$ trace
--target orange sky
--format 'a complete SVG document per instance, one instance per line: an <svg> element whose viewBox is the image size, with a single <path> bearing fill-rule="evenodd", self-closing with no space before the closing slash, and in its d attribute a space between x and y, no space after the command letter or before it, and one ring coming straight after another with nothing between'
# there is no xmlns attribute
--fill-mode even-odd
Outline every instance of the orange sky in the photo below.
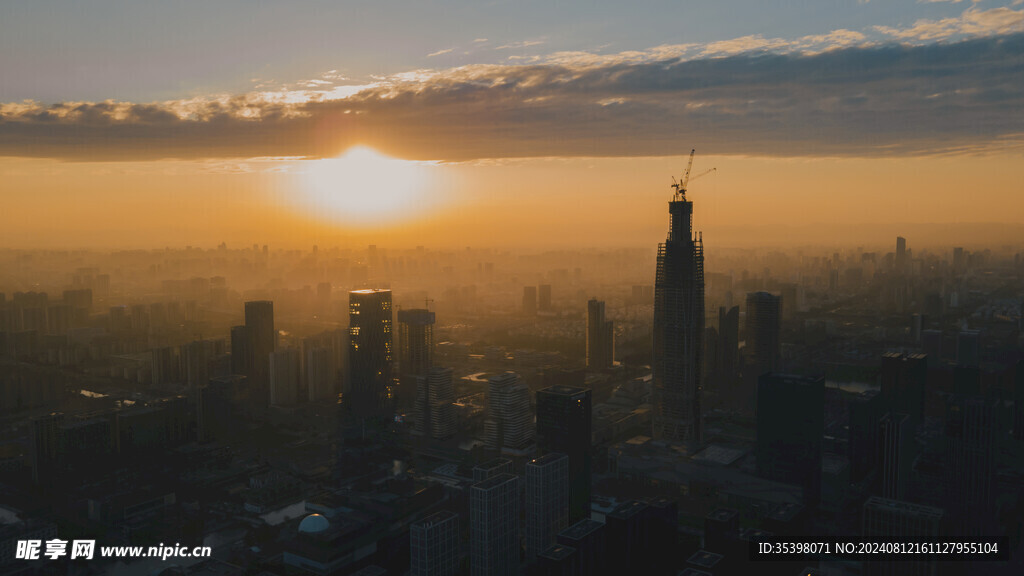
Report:
<svg viewBox="0 0 1024 576"><path fill-rule="evenodd" d="M310 161L287 160L213 161L72 162L32 159L0 159L5 205L0 238L2 247L112 247L213 246L223 241L235 246L267 243L282 247L380 244L384 246L507 247L652 246L665 237L670 178L682 173L685 157L668 158L564 158L488 161L420 166L416 171L424 183L398 193L411 210L386 210L384 216L345 209L348 194L367 195L341 186L334 190L342 210L326 210L306 174ZM893 234L908 233L906 224L1022 223L1024 182L1020 154L1000 153L885 159L790 159L700 155L698 150L694 173L716 166L717 171L692 183L689 196L696 204L695 223L709 245L743 246L814 242L824 244L889 244ZM1020 240L1001 227L988 234L970 233L975 238L950 238L948 244Z"/></svg>

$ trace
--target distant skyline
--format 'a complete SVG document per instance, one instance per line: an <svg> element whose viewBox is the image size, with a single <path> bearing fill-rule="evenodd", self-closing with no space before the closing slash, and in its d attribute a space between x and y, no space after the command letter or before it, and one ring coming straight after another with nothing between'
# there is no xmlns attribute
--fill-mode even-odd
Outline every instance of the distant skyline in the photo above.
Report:
<svg viewBox="0 0 1024 576"><path fill-rule="evenodd" d="M10 209L0 221L0 245L164 245L270 242L303 245L318 237L440 245L644 245L658 240L671 175L679 177L690 147L699 149L695 170L719 169L694 185L695 229L723 233L730 245L788 241L750 233L765 224L831 230L855 243L862 224L1024 224L1024 177L1017 168L1024 157L1024 12L1023 1L852 1L817 4L725 1L692 6L665 1L630 8L616 2L514 3L301 2L276 6L235 1L216 3L101 2L67 6L56 2L0 3L0 191ZM405 160L429 161L419 167L377 159L379 183L363 162L327 161L354 148Z"/></svg>

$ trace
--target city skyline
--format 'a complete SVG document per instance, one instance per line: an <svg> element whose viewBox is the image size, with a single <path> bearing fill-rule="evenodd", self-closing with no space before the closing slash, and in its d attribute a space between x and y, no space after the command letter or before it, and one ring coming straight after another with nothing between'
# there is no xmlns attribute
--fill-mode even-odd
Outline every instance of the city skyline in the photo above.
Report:
<svg viewBox="0 0 1024 576"><path fill-rule="evenodd" d="M698 167L719 169L692 187L704 210L703 230L720 246L787 245L828 241L852 244L899 233L941 239L952 229L959 244L1007 242L1021 235L1021 195L1020 87L1024 79L1017 55L1024 40L1024 9L1015 2L851 2L831 8L764 7L749 1L698 7L659 5L625 14L614 4L588 11L581 5L537 6L499 26L489 18L509 11L505 4L476 9L457 2L436 4L438 27L390 39L313 35L249 53L224 46L251 25L277 38L336 24L341 30L378 25L388 10L378 6L353 9L307 2L282 15L277 7L249 11L248 25L232 18L228 4L203 14L202 24L176 26L190 11L168 16L160 5L104 2L89 10L48 11L41 5L0 7L0 64L9 72L0 93L0 185L9 201L0 246L125 248L267 244L292 247L366 244L509 247L642 246L657 241L662 220L650 202L663 199L689 148L698 148ZM801 213L800 223L768 224L764 214ZM149 31L146 40L109 27L115 24ZM559 215L583 202L581 218L567 221ZM736 10L764 16L752 22L732 17ZM498 210L506 224L496 233L490 216ZM457 16L475 28L449 30ZM189 58L190 51L203 49L211 58ZM398 17L393 30L416 26Z"/></svg>

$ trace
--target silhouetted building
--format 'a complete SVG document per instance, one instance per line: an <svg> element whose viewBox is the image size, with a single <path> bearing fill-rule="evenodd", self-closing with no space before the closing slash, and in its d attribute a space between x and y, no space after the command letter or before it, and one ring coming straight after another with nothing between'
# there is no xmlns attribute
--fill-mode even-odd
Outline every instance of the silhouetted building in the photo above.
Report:
<svg viewBox="0 0 1024 576"><path fill-rule="evenodd" d="M298 402L299 394L299 374L300 360L299 349L284 349L273 352L270 357L271 404L275 406L292 406Z"/></svg>
<svg viewBox="0 0 1024 576"><path fill-rule="evenodd" d="M392 316L392 294L390 290L374 289L352 290L349 295L349 329L350 341L349 352L350 414L359 419L389 419L393 408L392 396L394 383L392 375L393 351Z"/></svg>
<svg viewBox="0 0 1024 576"><path fill-rule="evenodd" d="M537 442L539 451L543 454L554 452L566 454L569 460L570 522L589 517L590 508L592 459L591 452L592 423L591 390L562 386L553 386L537 392Z"/></svg>
<svg viewBox="0 0 1024 576"><path fill-rule="evenodd" d="M435 314L425 309L412 309L397 311L400 385L398 403L403 406L411 406L416 395L416 378L425 377L433 364L434 341L433 336L433 329L435 322Z"/></svg>
<svg viewBox="0 0 1024 576"><path fill-rule="evenodd" d="M614 326L612 321L605 319L605 302L594 299L588 300L586 343L586 363L588 368L597 370L606 369L612 367L614 359Z"/></svg>
<svg viewBox="0 0 1024 576"><path fill-rule="evenodd" d="M478 465L473 468L473 482L478 483L498 475L505 474L512 474L513 469L511 460L504 458L495 458Z"/></svg>
<svg viewBox="0 0 1024 576"><path fill-rule="evenodd" d="M880 449L881 461L881 495L885 498L896 500L902 500L906 498L906 491L912 463L912 450L913 431L908 414L890 413L881 418L879 438L881 445Z"/></svg>
<svg viewBox="0 0 1024 576"><path fill-rule="evenodd" d="M1007 431L1000 403L997 399L958 395L947 398L945 421L945 434L947 453L946 477L948 490L946 501L949 512L958 520L957 526L963 531L962 535L975 536L991 535L991 529L994 522L996 475L996 459Z"/></svg>
<svg viewBox="0 0 1024 576"><path fill-rule="evenodd" d="M511 575L519 573L519 481L516 476L509 474L500 474L475 484L470 489L470 568L472 576Z"/></svg>
<svg viewBox="0 0 1024 576"><path fill-rule="evenodd" d="M527 560L531 559L556 543L556 535L568 525L569 494L568 457L562 453L553 452L527 462L525 469L525 536Z"/></svg>
<svg viewBox="0 0 1024 576"><path fill-rule="evenodd" d="M443 439L453 436L457 431L457 425L455 409L455 392L453 380L453 370L449 368L434 367L429 369L427 375L417 378L417 397L415 405L415 417L414 428L417 433L423 436L429 436L435 439Z"/></svg>
<svg viewBox="0 0 1024 576"><path fill-rule="evenodd" d="M755 292L747 295L745 355L752 369L751 376L758 377L767 372L776 372L781 368L781 318L782 302L781 297L765 292Z"/></svg>
<svg viewBox="0 0 1024 576"><path fill-rule="evenodd" d="M305 373L307 394L310 401L322 401L336 398L336 370L331 350L324 347L311 347L306 350L305 357Z"/></svg>
<svg viewBox="0 0 1024 576"><path fill-rule="evenodd" d="M962 330L957 334L956 345L956 364L963 366L977 367L980 363L980 332L976 330Z"/></svg>
<svg viewBox="0 0 1024 576"><path fill-rule="evenodd" d="M942 525L945 513L942 509L891 499L872 497L864 503L862 518L862 537L893 541L904 539L935 537L942 535ZM923 576L935 574L934 560L905 560L903 561L877 561L864 563L864 574L868 576L899 576L908 575Z"/></svg>
<svg viewBox="0 0 1024 576"><path fill-rule="evenodd" d="M806 501L815 503L820 492L820 479L822 459L822 439L824 431L824 379L769 373L759 377L757 415L757 438L756 453L758 474L765 478L798 485L803 488Z"/></svg>
<svg viewBox="0 0 1024 576"><path fill-rule="evenodd" d="M575 574L579 576L604 573L607 568L606 563L606 551L610 544L613 548L617 543L608 543L606 535L605 524L587 518L579 521L561 531L557 535L557 544L569 547L576 551L577 564Z"/></svg>
<svg viewBox="0 0 1024 576"><path fill-rule="evenodd" d="M880 377L882 398L888 411L908 414L911 419L911 425L915 428L921 424L923 418L928 368L927 356L920 354L885 353L882 358Z"/></svg>
<svg viewBox="0 0 1024 576"><path fill-rule="evenodd" d="M231 373L242 375L251 379L255 378L256 364L255 339L253 331L250 327L243 325L232 327L230 331L231 359Z"/></svg>
<svg viewBox="0 0 1024 576"><path fill-rule="evenodd" d="M524 315L535 315L537 312L537 287L533 286L525 286L523 289L522 308Z"/></svg>
<svg viewBox="0 0 1024 576"><path fill-rule="evenodd" d="M908 262L907 260L906 239L902 237L897 237L896 242L895 265L896 271L901 274L906 272Z"/></svg>
<svg viewBox="0 0 1024 576"><path fill-rule="evenodd" d="M484 423L485 445L492 450L509 450L516 451L524 449L533 441L534 435L529 398L529 391L526 385L521 382L518 374L510 371L488 378L487 413Z"/></svg>
<svg viewBox="0 0 1024 576"><path fill-rule="evenodd" d="M452 576L457 573L459 565L459 516L449 511L441 511L412 524L410 528L410 576Z"/></svg>
<svg viewBox="0 0 1024 576"><path fill-rule="evenodd" d="M550 284L543 284L538 286L538 310L541 312L550 312L552 309L552 288Z"/></svg>
<svg viewBox="0 0 1024 576"><path fill-rule="evenodd" d="M273 302L269 301L251 301L244 304L245 316L245 326L251 331L254 368L250 385L253 390L258 406L265 408L270 402L270 354L276 349L277 337L274 321Z"/></svg>
<svg viewBox="0 0 1024 576"><path fill-rule="evenodd" d="M654 411L652 420L654 437L666 441L699 441L701 437L701 397L704 326L704 257L701 237L694 237L692 227L693 203L686 200L684 191L675 195L669 204L670 226L666 243L659 245L655 289L653 356L653 387Z"/></svg>
<svg viewBox="0 0 1024 576"><path fill-rule="evenodd" d="M879 453L879 424L884 413L884 409L881 393L877 390L872 389L863 392L852 399L849 404L848 441L848 456L850 467L850 481L858 484L877 471L880 462Z"/></svg>
<svg viewBox="0 0 1024 576"><path fill-rule="evenodd" d="M717 364L717 377L719 385L730 384L734 382L738 373L739 365L739 306L733 306L727 310L724 306L719 308L718 347L716 356Z"/></svg>

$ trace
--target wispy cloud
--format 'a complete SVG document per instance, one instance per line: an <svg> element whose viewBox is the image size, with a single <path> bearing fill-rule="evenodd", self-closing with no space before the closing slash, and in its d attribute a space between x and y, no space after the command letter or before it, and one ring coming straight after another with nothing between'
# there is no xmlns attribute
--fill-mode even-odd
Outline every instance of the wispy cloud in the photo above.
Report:
<svg viewBox="0 0 1024 576"><path fill-rule="evenodd" d="M514 42L498 46L495 48L496 50L513 49L517 49L541 45L545 43L543 40L526 40L522 41Z"/></svg>
<svg viewBox="0 0 1024 576"><path fill-rule="evenodd" d="M448 48L446 49L438 50L438 51L428 54L427 53L427 57L433 57L442 55L447 54L453 52L454 48Z"/></svg>
<svg viewBox="0 0 1024 576"><path fill-rule="evenodd" d="M46 105L32 101L0 104L0 155L99 160L177 158L318 157L335 155L354 143L367 144L406 158L457 161L478 159L553 156L638 156L679 154L696 145L708 153L774 155L892 155L929 154L1019 147L1024 141L1024 33L1014 33L1014 15L996 9L983 12L966 11L958 26L942 24L940 33L951 39L963 34L982 37L918 45L921 37L937 37L920 22L889 34L905 44L883 44L867 33L845 30L783 42L754 36L709 45L679 44L608 55L579 52L554 53L515 65L478 65L439 70L418 70L352 85L334 70L329 85L311 81L283 89L154 103L70 102Z"/></svg>

